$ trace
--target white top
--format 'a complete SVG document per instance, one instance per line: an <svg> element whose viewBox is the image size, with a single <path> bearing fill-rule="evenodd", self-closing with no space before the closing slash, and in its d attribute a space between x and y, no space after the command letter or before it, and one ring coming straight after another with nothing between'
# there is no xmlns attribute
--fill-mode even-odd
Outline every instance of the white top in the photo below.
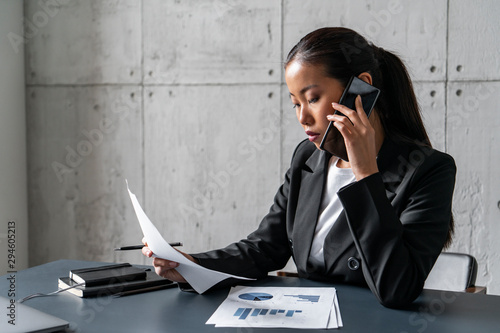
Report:
<svg viewBox="0 0 500 333"><path fill-rule="evenodd" d="M337 193L340 189L356 180L351 168L341 168L337 167L338 157L332 157L329 162L329 167L327 177L327 183L323 194L318 221L317 223L309 257L309 262L317 266L324 267L324 254L323 247L326 236L336 221L343 209L343 207L338 197Z"/></svg>

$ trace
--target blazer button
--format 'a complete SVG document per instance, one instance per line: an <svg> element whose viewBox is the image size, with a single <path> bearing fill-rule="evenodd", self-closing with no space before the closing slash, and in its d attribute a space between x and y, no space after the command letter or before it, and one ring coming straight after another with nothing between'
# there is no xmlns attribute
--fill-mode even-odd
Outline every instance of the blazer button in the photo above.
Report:
<svg viewBox="0 0 500 333"><path fill-rule="evenodd" d="M359 260L353 257L350 257L348 260L347 264L350 270L355 270L359 269L360 265L360 264Z"/></svg>
<svg viewBox="0 0 500 333"><path fill-rule="evenodd" d="M293 250L293 244L292 239L289 239L290 248Z"/></svg>

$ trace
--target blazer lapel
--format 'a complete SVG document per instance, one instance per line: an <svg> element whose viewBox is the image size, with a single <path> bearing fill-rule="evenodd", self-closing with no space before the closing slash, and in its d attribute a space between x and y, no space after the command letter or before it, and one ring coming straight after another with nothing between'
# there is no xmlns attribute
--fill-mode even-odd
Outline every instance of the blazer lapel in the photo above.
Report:
<svg viewBox="0 0 500 333"><path fill-rule="evenodd" d="M334 269L339 266L339 261L346 251L354 249L354 242L348 226L347 219L344 211L342 211L335 223L330 230L325 239L325 243L329 246L324 246L325 268L326 275L331 274Z"/></svg>
<svg viewBox="0 0 500 333"><path fill-rule="evenodd" d="M326 175L325 168L327 167L330 156L327 152L316 150L306 162L302 170L301 187L296 212L292 237L294 250L294 257L298 268L304 275L306 272L307 262L318 217Z"/></svg>

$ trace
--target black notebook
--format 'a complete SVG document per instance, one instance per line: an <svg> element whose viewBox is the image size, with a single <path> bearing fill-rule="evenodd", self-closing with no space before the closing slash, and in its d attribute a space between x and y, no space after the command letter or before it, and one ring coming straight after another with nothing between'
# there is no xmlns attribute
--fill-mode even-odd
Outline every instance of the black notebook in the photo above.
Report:
<svg viewBox="0 0 500 333"><path fill-rule="evenodd" d="M81 286L73 287L79 283L67 277L59 277L58 284L59 289L65 289L63 288L74 287L67 291L77 296L85 298L85 297L106 296L112 295L121 296L131 293L151 291L176 286L176 283L162 277L158 276L155 272L143 270L146 275L144 279L140 280L124 281L113 283L107 283L102 285L92 286Z"/></svg>
<svg viewBox="0 0 500 333"><path fill-rule="evenodd" d="M130 281L146 279L146 270L130 265L132 264L124 263L122 264L117 264L95 267L71 270L69 276L69 278L77 283L85 283L85 287L97 286L111 283L111 284Z"/></svg>

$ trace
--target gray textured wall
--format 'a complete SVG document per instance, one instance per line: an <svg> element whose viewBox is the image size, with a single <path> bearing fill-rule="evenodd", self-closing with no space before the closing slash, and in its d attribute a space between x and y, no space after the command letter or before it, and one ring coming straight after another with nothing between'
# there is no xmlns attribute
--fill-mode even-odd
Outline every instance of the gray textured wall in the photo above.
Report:
<svg viewBox="0 0 500 333"><path fill-rule="evenodd" d="M0 139L0 253L2 257L0 261L0 276L10 271L16 271L28 267L28 232L26 147L25 104L24 58L24 50L22 42L20 44L12 43L18 36L22 35L22 28L23 6L22 2L0 1Z"/></svg>
<svg viewBox="0 0 500 333"><path fill-rule="evenodd" d="M495 165L499 165L500 118L495 97L500 89L498 22L500 4L493 0L477 3L471 0L379 1L277 1L171 0L123 1L29 0L24 2L26 23L33 28L26 40L26 59L29 177L30 264L34 265L61 258L114 261L145 262L139 253L116 254L112 250L115 246L138 243L142 236L125 189L126 178L151 219L169 241L183 240L187 252L207 250L244 237L256 227L269 207L295 146L305 136L296 120L283 79L282 62L288 51L304 34L318 27L339 25L354 28L381 46L398 52L406 61L412 74L434 146L453 154L459 167L454 209L457 222L456 236L452 249L476 255L480 265L477 283L488 286L490 293L500 293L499 230L500 183Z"/></svg>

